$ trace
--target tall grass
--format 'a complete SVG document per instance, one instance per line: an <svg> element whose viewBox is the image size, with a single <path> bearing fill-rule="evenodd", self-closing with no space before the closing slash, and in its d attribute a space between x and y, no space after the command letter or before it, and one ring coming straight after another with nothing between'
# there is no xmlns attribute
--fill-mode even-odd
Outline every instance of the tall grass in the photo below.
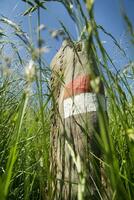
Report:
<svg viewBox="0 0 134 200"><path fill-rule="evenodd" d="M18 25L6 18L1 18L0 22L10 27L18 43L18 45L3 29L0 33L0 57L1 61L0 66L1 79L0 84L0 199L3 200L7 199L11 200L16 199L50 199L51 193L48 188L51 181L49 170L50 160L49 156L51 116L51 99L53 96L49 82L51 73L49 68L45 63L44 58L41 53L43 48L41 41L40 29L38 32L38 46L36 49L34 45ZM102 31L112 39L119 52L123 52L124 58L126 54L116 39L101 26L98 26L95 21L93 6L95 1L87 0L80 1L76 0L68 1L56 0L64 5L73 21L76 25L79 32L79 40L87 39L87 52L96 63L101 74L101 78L105 86L107 98L108 110L108 120L104 113L100 110L98 118L101 130L101 135L98 139L102 150L102 157L100 161L102 165L103 181L102 194L101 199L133 200L134 196L134 105L134 98L132 86L132 81L134 77L134 66L131 61L123 71L119 72L112 59L104 47L99 36L99 31ZM45 4L46 1L32 1L22 0L30 6L23 15L26 15L33 12L37 12L38 18L38 26L40 26L40 8L46 9ZM133 31L132 24L124 13L125 20L131 35L131 40L133 44ZM75 47L75 43L68 32L67 28L61 21L61 25L66 35ZM12 59L5 53L6 45L10 45L11 51L15 53ZM25 50L28 62L21 57L19 41ZM80 184L79 195L79 199L83 199L83 191ZM96 78L93 73L94 79L93 83L96 90ZM86 15L84 6L87 7ZM77 159L75 165L79 165ZM18 70L18 65L22 69Z"/></svg>
<svg viewBox="0 0 134 200"><path fill-rule="evenodd" d="M29 61L22 60L19 50L21 47L12 41L9 43L11 48L11 54L15 47L16 53L12 59L12 65L9 67L9 58L3 55L6 48L6 41L8 37L10 42L10 38L9 36L3 36L1 43L1 84L0 88L1 94L0 98L1 100L1 111L0 115L1 123L0 129L1 145L1 172L0 170L1 178L1 186L0 199L43 199L45 195L45 191L47 187L48 163L49 133L50 126L49 115L49 109L47 106L48 97L44 91L40 91L39 86L39 82L40 80L40 85L48 82L49 70L45 69L40 69L39 67L38 56L36 59L34 51L39 50L34 48L30 41L18 25L6 18L2 18L1 22L12 28L12 32L16 35L15 41L21 42L26 52ZM44 79L39 76L39 72L46 75ZM22 68L18 71L18 66Z"/></svg>

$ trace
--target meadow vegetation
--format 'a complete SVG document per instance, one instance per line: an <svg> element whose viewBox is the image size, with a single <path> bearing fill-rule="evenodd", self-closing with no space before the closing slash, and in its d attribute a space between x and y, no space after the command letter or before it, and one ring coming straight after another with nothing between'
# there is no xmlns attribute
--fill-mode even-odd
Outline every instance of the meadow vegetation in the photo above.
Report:
<svg viewBox="0 0 134 200"><path fill-rule="evenodd" d="M53 96L53 92L50 86L51 69L45 62L43 54L48 50L44 48L41 36L40 9L47 9L45 2L54 3L49 0L22 0L27 4L28 8L23 14L27 16L33 12L37 12L38 29L37 33L38 39L38 47L36 48L29 37L25 34L20 26L5 17L0 17L0 23L3 29L0 29L0 200L23 200L41 200L46 199L50 200L51 192L49 188L51 181L51 177L49 172L50 164L50 141L51 119L52 112L51 103ZM94 0L85 0L81 1L77 0L68 1L64 0L57 0L57 2L62 3L68 11L68 13L78 28L79 34L78 40L87 38L88 42L87 51L95 58L98 68L101 74L101 78L105 86L108 108L108 122L104 114L100 109L99 116L99 121L101 129L101 137L98 139L100 143L102 151L102 156L101 163L103 167L104 178L103 195L100 195L100 199L117 200L133 200L134 196L134 96L133 92L134 64L130 57L128 65L122 70L119 70L106 50L99 36L101 30L105 35L110 37L118 51L123 57L128 56L116 39L101 26L97 25L95 21L93 8ZM124 10L122 17L123 17L126 24L126 30L128 30L128 39L133 46L134 38L134 30L132 24ZM62 32L58 31L52 35L55 37L63 37L68 38L74 45L75 43L71 37L67 27L60 21ZM98 82L95 78L92 86L96 89ZM3 31L5 26L10 27L10 32ZM7 48L10 48L11 56L7 52ZM25 53L21 52L22 46ZM85 6L87 10L85 14Z"/></svg>

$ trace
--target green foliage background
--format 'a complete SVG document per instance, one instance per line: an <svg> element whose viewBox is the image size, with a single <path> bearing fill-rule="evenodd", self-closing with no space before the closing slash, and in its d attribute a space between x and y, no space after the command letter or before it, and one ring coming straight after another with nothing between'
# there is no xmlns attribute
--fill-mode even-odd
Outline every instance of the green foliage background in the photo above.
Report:
<svg viewBox="0 0 134 200"><path fill-rule="evenodd" d="M11 28L14 35L17 39L18 43L14 43L9 35L2 30L0 33L0 57L1 61L0 66L0 155L0 200L10 199L8 200L21 199L27 200L30 199L51 199L51 191L49 191L49 186L51 182L51 178L49 172L50 161L49 156L51 119L52 112L51 107L51 100L53 96L53 92L50 87L50 80L51 72L49 66L46 66L42 53L44 50L40 30L38 30L38 48L35 48L30 40L23 31L20 26L6 18L1 18L0 23L5 24ZM133 62L129 63L124 70L119 74L117 69L113 74L109 65L116 69L115 65L103 46L100 39L98 30L102 31L111 38L118 49L126 56L126 54L115 38L102 27L97 25L94 18L93 4L94 0L82 0L87 8L88 18L84 13L82 6L79 0L64 1L59 0L65 7L78 28L80 35L80 39L88 39L88 51L96 60L103 81L105 85L108 102L108 106L109 126L107 126L106 119L102 111L99 114L99 118L101 130L101 135L100 142L102 145L103 157L101 161L107 178L106 179L107 187L103 188L105 196L101 199L133 200L134 196L134 99L133 90L131 86L134 76L134 66ZM30 6L24 13L24 16L36 11L38 15L38 26L40 26L40 9L47 9L45 3L51 1L27 0L22 0ZM123 16L126 23L126 28L128 28L132 45L134 40L134 32L132 24L124 11ZM28 63L20 57L19 45L23 45L27 55ZM4 49L8 43L15 55L12 59L6 55ZM67 29L61 21L61 26L64 31L64 35L75 45ZM80 21L75 12L71 9L70 4L76 7L79 12ZM101 55L102 61L99 60L98 51ZM29 68L31 59L33 61L31 69ZM13 64L15 67L13 72L12 68ZM30 70L27 73L25 67Z"/></svg>

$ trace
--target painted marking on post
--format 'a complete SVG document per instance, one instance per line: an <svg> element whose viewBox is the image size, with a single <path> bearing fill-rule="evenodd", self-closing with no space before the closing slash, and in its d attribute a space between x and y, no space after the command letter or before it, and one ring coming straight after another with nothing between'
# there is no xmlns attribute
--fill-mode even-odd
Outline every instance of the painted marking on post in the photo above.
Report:
<svg viewBox="0 0 134 200"><path fill-rule="evenodd" d="M93 92L93 90L90 84L91 79L92 80L90 75L87 75L83 74L85 75L80 75L78 76L67 84L65 87L64 92L65 90L64 95L64 99L68 98L69 97L83 93L88 93ZM104 89L101 81L99 91L102 94L104 94Z"/></svg>
<svg viewBox="0 0 134 200"><path fill-rule="evenodd" d="M67 118L74 115L81 114L89 112L97 111L99 106L98 105L97 97L95 93L81 93L81 94L65 99L63 103L64 109L64 118ZM103 110L106 111L106 104L104 95L99 94L99 96L100 104Z"/></svg>
<svg viewBox="0 0 134 200"><path fill-rule="evenodd" d="M74 94L76 95L81 93L90 92L92 91L92 89L90 85L90 76L88 75L80 75L78 76L67 84L65 87L64 98L65 99L69 97L74 96Z"/></svg>
<svg viewBox="0 0 134 200"><path fill-rule="evenodd" d="M99 106L98 107L98 102L97 97L95 92L94 94L91 85L90 86L91 77L88 73L88 75L83 74L76 77L65 86L64 93L63 108L64 106L64 118L66 118L75 115L90 112L97 111ZM106 111L106 106L104 92L103 84L101 83L100 82L100 87L98 97L99 95L99 99L102 109Z"/></svg>

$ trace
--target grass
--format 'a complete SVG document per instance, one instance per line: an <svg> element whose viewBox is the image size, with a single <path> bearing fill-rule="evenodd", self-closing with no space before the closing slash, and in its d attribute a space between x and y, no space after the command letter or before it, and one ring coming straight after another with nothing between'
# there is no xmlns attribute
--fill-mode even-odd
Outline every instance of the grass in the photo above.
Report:
<svg viewBox="0 0 134 200"><path fill-rule="evenodd" d="M40 30L38 33L38 46L36 49L23 31L18 25L6 18L1 18L0 22L12 28L12 33L17 38L18 43L15 43L13 39L2 30L0 33L0 45L1 49L0 54L1 61L0 66L1 77L0 86L0 199L5 200L24 199L24 200L50 199L51 193L49 186L51 183L51 177L49 172L50 160L49 148L50 144L51 114L52 116L51 104L53 93L51 90L49 81L51 73L50 69L46 65L40 50L42 49ZM101 42L98 29L100 29L113 40L116 47L126 56L124 51L119 45L117 40L102 27L97 25L94 18L93 1L89 0L82 1L87 7L87 14L83 11L83 7L79 0L73 0L73 5L78 9L78 13L72 10L67 1L58 1L63 3L72 19L77 26L79 31L80 39L86 38L88 42L87 47L87 51L91 58L95 59L103 81L105 85L108 102L108 113L109 123L101 109L98 116L101 129L101 136L99 140L103 154L101 161L104 173L104 183L107 185L103 187L104 198L101 199L118 200L132 200L134 197L134 110L134 101L133 90L131 86L134 76L133 63L129 64L125 71L119 72ZM38 26L40 26L40 8L45 9L45 4L38 1L24 1L31 7L23 14L26 15L33 12L37 12L38 16ZM133 43L133 30L131 22L124 11L123 15L130 34L132 43ZM29 62L22 59L19 51L19 42L25 49ZM7 43L14 53L13 60L4 53ZM74 45L75 45L66 27L61 22L61 25L66 35ZM79 200L83 198L83 191L81 186L82 178L79 184ZM73 160L79 168L79 159L76 159L71 148ZM12 65L16 65L13 72ZM22 70L18 70L17 63L21 69ZM80 15L80 21L77 20ZM100 59L98 55L101 55L101 61ZM115 69L113 72L110 68ZM129 70L131 72L128 77Z"/></svg>

